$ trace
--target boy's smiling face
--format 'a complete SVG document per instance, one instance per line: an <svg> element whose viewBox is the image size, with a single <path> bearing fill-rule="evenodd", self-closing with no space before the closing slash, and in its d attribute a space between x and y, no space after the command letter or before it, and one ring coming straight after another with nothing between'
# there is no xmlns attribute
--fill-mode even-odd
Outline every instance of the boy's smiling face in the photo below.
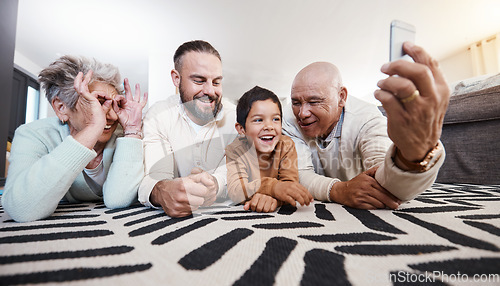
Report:
<svg viewBox="0 0 500 286"><path fill-rule="evenodd" d="M281 137L282 125L280 111L278 105L270 99L253 102L244 127L237 123L236 126L238 133L246 136L247 140L255 146L258 154L269 154L273 152Z"/></svg>

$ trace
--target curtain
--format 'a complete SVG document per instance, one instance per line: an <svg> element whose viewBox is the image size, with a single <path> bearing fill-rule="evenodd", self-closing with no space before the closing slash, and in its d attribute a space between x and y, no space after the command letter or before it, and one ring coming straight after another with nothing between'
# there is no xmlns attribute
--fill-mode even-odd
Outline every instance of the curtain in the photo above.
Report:
<svg viewBox="0 0 500 286"><path fill-rule="evenodd" d="M500 33L492 37L487 38L472 44L470 47L472 63L473 71L473 76L478 76L488 74L495 74L500 72Z"/></svg>

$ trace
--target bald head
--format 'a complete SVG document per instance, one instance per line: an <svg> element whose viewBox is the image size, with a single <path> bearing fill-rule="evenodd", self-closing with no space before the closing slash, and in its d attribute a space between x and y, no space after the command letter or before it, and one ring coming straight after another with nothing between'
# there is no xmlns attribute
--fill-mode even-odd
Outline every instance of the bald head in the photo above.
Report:
<svg viewBox="0 0 500 286"><path fill-rule="evenodd" d="M347 92L346 88L342 86L342 81L339 70L335 65L325 62L315 62L302 69L296 76L293 82L291 91L292 109L298 124L302 131L307 136L324 138L329 135L335 126L339 119L346 101L347 96Z"/></svg>
<svg viewBox="0 0 500 286"><path fill-rule="evenodd" d="M292 88L297 85L303 86L306 85L320 86L325 87L329 86L331 87L338 88L342 85L342 81L339 69L333 64L326 62L315 62L303 68L296 76L292 85Z"/></svg>

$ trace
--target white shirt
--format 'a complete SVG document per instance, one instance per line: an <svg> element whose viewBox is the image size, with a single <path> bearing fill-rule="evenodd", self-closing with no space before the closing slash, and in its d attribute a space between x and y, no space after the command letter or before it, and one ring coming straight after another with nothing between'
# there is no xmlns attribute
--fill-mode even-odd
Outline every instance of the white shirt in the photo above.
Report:
<svg viewBox="0 0 500 286"><path fill-rule="evenodd" d="M106 178L106 173L105 175L102 159L99 164L96 168L92 169L90 169L84 168L84 176L85 180L93 192L97 195L102 196L102 187L104 183Z"/></svg>
<svg viewBox="0 0 500 286"><path fill-rule="evenodd" d="M145 176L139 189L139 201L146 206L153 207L149 199L152 189L158 181L166 179L170 180L175 178L188 176L194 167L198 167L208 172L217 179L219 189L217 198L227 198L226 184L227 178L225 151L225 147L231 143L236 137L237 133L235 129L236 117L235 105L223 99L223 107L216 116L214 120L201 127L198 131L194 128L179 99L179 95L170 96L167 100L158 102L151 107L144 118L144 152Z"/></svg>
<svg viewBox="0 0 500 286"><path fill-rule="evenodd" d="M315 199L330 201L329 193L334 183L341 181L347 181L374 166L380 165L375 177L379 184L400 199L404 201L411 200L431 186L437 176L440 167L444 161L444 154L432 168L423 173L406 172L398 168L391 158L393 154L392 142L387 135L387 120L375 106L351 96L347 100L344 110L344 119L341 131L341 136L335 138L324 148L320 148L317 141L304 135L298 125L290 105L284 106L284 114L283 127L284 133L294 140L298 156L298 165L300 182L309 190Z"/></svg>

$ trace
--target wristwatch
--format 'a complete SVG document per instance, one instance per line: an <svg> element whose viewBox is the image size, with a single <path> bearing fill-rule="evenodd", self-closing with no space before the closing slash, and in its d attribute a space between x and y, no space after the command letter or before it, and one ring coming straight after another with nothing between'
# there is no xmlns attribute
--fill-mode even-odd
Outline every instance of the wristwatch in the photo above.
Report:
<svg viewBox="0 0 500 286"><path fill-rule="evenodd" d="M420 173L425 172L434 166L441 157L443 153L443 148L441 144L437 143L435 147L430 150L426 155L422 161L418 162L409 161L403 157L399 149L395 145L395 151L393 157L393 161L398 165L405 167L405 171L414 172L418 172Z"/></svg>

